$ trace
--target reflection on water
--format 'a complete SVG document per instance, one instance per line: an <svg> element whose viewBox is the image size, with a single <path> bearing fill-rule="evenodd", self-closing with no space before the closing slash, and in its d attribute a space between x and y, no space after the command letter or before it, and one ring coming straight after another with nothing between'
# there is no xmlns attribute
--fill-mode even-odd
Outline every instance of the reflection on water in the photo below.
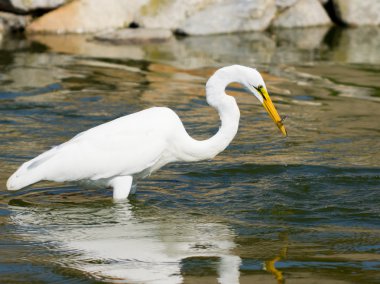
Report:
<svg viewBox="0 0 380 284"><path fill-rule="evenodd" d="M380 268L379 245L380 241L379 206L380 172L379 89L380 59L379 55L380 29L371 27L344 30L323 28L278 30L267 33L251 33L202 37L178 38L159 44L121 46L101 43L81 36L55 36L35 35L27 39L3 38L0 50L0 168L0 250L0 279L11 284L28 278L31 282L68 283L120 282L133 283L271 283L327 281L331 283L373 283L379 279ZM238 135L228 149L212 161L188 164L176 164L166 167L148 179L139 182L137 194L128 203L112 204L110 191L105 189L83 189L76 186L44 183L16 192L5 192L5 181L20 163L88 128L119 116L153 106L169 106L177 112L191 135L199 139L206 139L218 130L218 115L208 107L204 98L204 83L217 67L233 63L255 66L262 72L279 112L288 116L286 124L290 137L283 139L260 105L238 85L229 86L228 92L236 97L241 111L241 121Z"/></svg>
<svg viewBox="0 0 380 284"><path fill-rule="evenodd" d="M182 283L181 263L192 257L203 258L220 258L217 267L219 283L238 283L239 275L240 258L230 251L235 247L233 231L227 226L222 223L214 223L204 219L187 216L183 219L181 211L174 217L169 215L161 216L164 212L156 212L156 219L136 216L133 211L133 206L128 203L121 203L110 206L106 206L99 208L82 208L82 212L78 212L76 207L53 210L32 210L28 208L18 209L11 216L12 223L17 224L19 231L40 242L49 243L56 250L71 253L64 259L62 264L84 271L100 279L104 278L116 280L124 279L131 283Z"/></svg>
<svg viewBox="0 0 380 284"><path fill-rule="evenodd" d="M269 272L272 273L277 281L278 284L282 284L285 283L285 279L283 274L280 270L276 268L276 263L286 258L288 247L288 243L286 243L277 256L276 256L272 259L264 262L264 269Z"/></svg>

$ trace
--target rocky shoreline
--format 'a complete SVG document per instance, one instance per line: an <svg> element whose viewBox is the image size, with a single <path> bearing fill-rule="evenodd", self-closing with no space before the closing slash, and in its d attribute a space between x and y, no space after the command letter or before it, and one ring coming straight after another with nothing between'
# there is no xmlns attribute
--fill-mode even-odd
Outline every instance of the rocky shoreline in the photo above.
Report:
<svg viewBox="0 0 380 284"><path fill-rule="evenodd" d="M367 25L380 25L380 1L368 0L191 0L187 1L177 0L9 0L0 2L0 34L19 32L25 32L29 34L41 33L60 34L96 34L95 38L99 40L109 40L113 38L107 34L112 34L120 42L141 42L151 39L156 40L165 40L173 34L194 35L226 34L230 33L254 31L262 31L272 28L301 28L334 25L356 26ZM157 29L157 33L151 31Z"/></svg>

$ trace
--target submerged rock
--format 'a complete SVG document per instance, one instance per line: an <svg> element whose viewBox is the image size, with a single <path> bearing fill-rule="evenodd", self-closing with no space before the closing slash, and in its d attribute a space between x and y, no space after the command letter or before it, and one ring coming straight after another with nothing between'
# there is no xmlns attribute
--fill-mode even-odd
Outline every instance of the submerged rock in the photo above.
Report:
<svg viewBox="0 0 380 284"><path fill-rule="evenodd" d="M380 25L380 1L376 0L332 0L335 8L337 17L344 23L348 25L354 26L365 25Z"/></svg>
<svg viewBox="0 0 380 284"><path fill-rule="evenodd" d="M118 44L136 44L154 42L162 42L172 37L172 33L170 30L162 29L151 29L140 28L136 29L125 29L119 30L112 32L103 33L99 34L94 37L97 40L106 41Z"/></svg>
<svg viewBox="0 0 380 284"><path fill-rule="evenodd" d="M99 0L95 1L89 0L75 0L55 10L44 15L33 22L26 28L28 32L69 33L88 33L101 31L101 30L117 28L128 26L133 20L136 9L140 7L143 1L113 0Z"/></svg>
<svg viewBox="0 0 380 284"><path fill-rule="evenodd" d="M308 27L326 25L330 25L331 21L327 13L323 7L319 0L299 0L296 4L292 6L280 13L273 23L273 26L278 27L292 28L295 27Z"/></svg>

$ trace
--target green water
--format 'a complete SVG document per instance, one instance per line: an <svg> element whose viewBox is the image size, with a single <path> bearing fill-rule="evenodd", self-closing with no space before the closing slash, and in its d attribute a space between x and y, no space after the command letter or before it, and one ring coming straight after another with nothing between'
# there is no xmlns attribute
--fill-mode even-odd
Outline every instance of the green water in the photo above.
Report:
<svg viewBox="0 0 380 284"><path fill-rule="evenodd" d="M380 283L380 28L366 28L347 30L317 28L311 29L172 39L167 43L124 46L99 43L79 36L37 36L26 38L2 38L0 54L0 283L234 283L239 279L240 283ZM85 189L69 184L42 183L16 192L7 192L5 186L7 178L21 163L91 127L120 116L153 106L169 106L179 114L190 134L199 139L206 139L218 130L218 116L204 101L204 85L210 74L219 67L235 63L256 67L262 72L272 98L280 114L288 117L285 123L290 137L283 138L256 99L238 85L229 86L228 92L236 97L241 111L241 120L238 134L230 146L212 161L169 165L145 180L139 181L137 193L128 202L115 204L109 189Z"/></svg>

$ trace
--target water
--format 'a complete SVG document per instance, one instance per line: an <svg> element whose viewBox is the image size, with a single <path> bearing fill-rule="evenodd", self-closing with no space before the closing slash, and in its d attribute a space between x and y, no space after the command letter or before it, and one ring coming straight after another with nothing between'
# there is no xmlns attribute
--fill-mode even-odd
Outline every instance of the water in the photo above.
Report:
<svg viewBox="0 0 380 284"><path fill-rule="evenodd" d="M238 280L243 283L380 283L380 151L380 45L380 28L367 28L347 30L318 28L305 30L274 31L266 34L248 34L174 39L164 44L118 46L91 41L79 36L36 36L25 39L3 38L0 51L0 190L0 282L5 283L217 283L232 283ZM258 102L238 85L229 86L229 92L237 98L241 111L241 121L238 135L228 149L211 161L167 166L149 178L139 182L137 194L124 203L112 203L112 191L104 189L85 189L69 184L40 183L33 187L15 192L7 192L5 186L8 176L24 161L88 128L120 116L153 106L169 106L179 114L190 134L199 139L210 137L218 128L218 116L204 101L204 83L217 67L235 63L256 66L262 73L279 113L288 117L285 123L290 137L283 138Z"/></svg>

